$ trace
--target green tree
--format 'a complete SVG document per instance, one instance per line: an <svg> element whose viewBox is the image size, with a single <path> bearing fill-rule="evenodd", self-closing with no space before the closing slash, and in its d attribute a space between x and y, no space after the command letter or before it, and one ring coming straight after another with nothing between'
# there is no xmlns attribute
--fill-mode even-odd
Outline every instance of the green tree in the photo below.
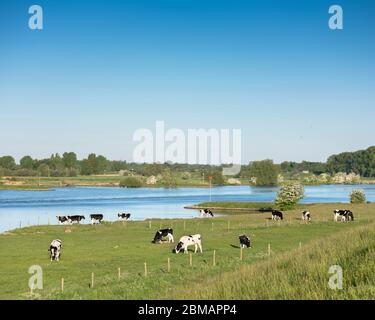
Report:
<svg viewBox="0 0 375 320"><path fill-rule="evenodd" d="M29 169L29 170L33 169L35 161L34 163L34 160L29 156L24 156L20 161L20 165L22 169Z"/></svg>
<svg viewBox="0 0 375 320"><path fill-rule="evenodd" d="M77 155L73 152L65 152L63 155L62 160L65 167L65 168L72 169L77 167Z"/></svg>
<svg viewBox="0 0 375 320"><path fill-rule="evenodd" d="M47 164L43 163L38 167L38 171L41 176L46 177L50 176L50 168Z"/></svg>
<svg viewBox="0 0 375 320"><path fill-rule="evenodd" d="M251 177L255 177L256 179L256 185L261 186L272 186L277 185L278 178L279 168L278 166L274 164L272 160L264 160L260 161L255 161L250 164L250 173Z"/></svg>
<svg viewBox="0 0 375 320"><path fill-rule="evenodd" d="M83 160L81 164L81 173L84 175L99 174L105 172L106 169L108 165L108 160L103 156L95 156L97 155L93 153L88 156L88 158Z"/></svg>
<svg viewBox="0 0 375 320"><path fill-rule="evenodd" d="M0 167L2 167L6 169L13 170L16 168L16 163L14 158L10 156L2 156L4 157L0 157Z"/></svg>

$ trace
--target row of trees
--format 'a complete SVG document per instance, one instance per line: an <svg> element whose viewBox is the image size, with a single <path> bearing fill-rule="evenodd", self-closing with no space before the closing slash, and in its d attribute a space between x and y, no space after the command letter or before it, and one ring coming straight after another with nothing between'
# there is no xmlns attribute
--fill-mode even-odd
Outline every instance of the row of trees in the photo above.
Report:
<svg viewBox="0 0 375 320"><path fill-rule="evenodd" d="M304 161L300 163L292 162L281 162L281 172L286 173L299 173L305 171L318 175L324 173L334 174L339 172L360 174L363 177L375 177L375 145L365 150L361 150L354 152L346 152L330 156L326 163L320 162L312 162Z"/></svg>
<svg viewBox="0 0 375 320"><path fill-rule="evenodd" d="M131 172L143 176L156 176L168 170L174 173L179 173L188 172L197 176L201 175L207 179L208 176L213 176L216 184L220 184L223 178L217 173L222 171L222 166L178 164L163 163L165 164L146 164L128 163L125 161L110 161L103 156L92 153L86 158L82 160L77 160L77 155L73 152L65 152L62 156L53 153L49 159L36 160L29 156L23 156L18 165L13 157L9 156L0 157L0 175L8 175L31 176L39 174L43 176L75 176L79 174L83 175L100 174L107 172L118 172L122 170ZM272 160L255 161L243 166L240 173L237 177L249 179L255 178L257 185L276 185L279 173L288 174L300 173L306 171L318 175L325 173L333 174L339 172L351 173L353 172L364 177L375 177L375 146L355 152L347 152L329 157L326 163L302 161L301 163L285 161L280 164L274 164Z"/></svg>
<svg viewBox="0 0 375 320"><path fill-rule="evenodd" d="M107 171L116 171L121 170L124 166L119 165L116 161L109 161L103 156L94 154L90 154L86 159L80 160L77 159L77 155L73 152L65 152L61 157L58 153L52 154L50 158L40 160L34 159L30 156L25 156L19 160L19 164L17 164L14 158L10 156L6 156L0 157L0 175L37 176L35 175L48 176L75 176L79 174L85 175L105 173Z"/></svg>

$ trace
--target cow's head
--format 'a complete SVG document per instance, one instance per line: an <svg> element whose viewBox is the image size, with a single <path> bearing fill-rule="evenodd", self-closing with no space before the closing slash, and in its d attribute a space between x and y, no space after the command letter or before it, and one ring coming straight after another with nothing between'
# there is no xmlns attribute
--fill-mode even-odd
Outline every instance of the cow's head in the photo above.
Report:
<svg viewBox="0 0 375 320"><path fill-rule="evenodd" d="M181 250L183 246L183 242L179 242L175 248L174 251L174 253L178 254Z"/></svg>
<svg viewBox="0 0 375 320"><path fill-rule="evenodd" d="M155 235L154 240L153 239L152 243L157 243L161 241L162 239L162 233L159 231L157 231Z"/></svg>

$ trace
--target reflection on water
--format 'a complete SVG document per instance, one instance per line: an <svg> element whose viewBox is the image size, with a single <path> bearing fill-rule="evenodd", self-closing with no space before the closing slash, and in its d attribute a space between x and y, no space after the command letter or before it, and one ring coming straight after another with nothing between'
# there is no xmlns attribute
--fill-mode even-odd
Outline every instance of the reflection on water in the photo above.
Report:
<svg viewBox="0 0 375 320"><path fill-rule="evenodd" d="M21 226L48 223L54 224L57 222L56 215L75 214L80 214L88 216L92 213L103 213L106 220L116 220L118 212L131 212L133 220L143 220L147 218L189 218L198 216L196 211L183 209L184 205L190 205L211 200L209 188L178 188L174 189L152 188L127 189L121 188L104 188L100 187L94 188L83 187L81 188L59 188L48 191L28 191L0 190L0 232L18 227L21 221ZM302 201L306 203L325 202L347 202L352 188L364 188L368 201L375 201L375 187L370 185L357 186L345 185L324 185L322 186L311 186L305 187L305 197ZM277 187L228 186L212 188L212 201L273 201L277 191Z"/></svg>

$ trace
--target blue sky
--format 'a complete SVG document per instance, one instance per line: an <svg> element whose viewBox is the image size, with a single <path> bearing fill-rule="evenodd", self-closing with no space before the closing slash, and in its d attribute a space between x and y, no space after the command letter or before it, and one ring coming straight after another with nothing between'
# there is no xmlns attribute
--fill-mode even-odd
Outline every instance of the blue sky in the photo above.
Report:
<svg viewBox="0 0 375 320"><path fill-rule="evenodd" d="M243 162L262 159L325 161L330 154L364 148L374 144L375 94L375 0L342 1L308 0L304 1L176 0L44 1L0 0L0 155L10 154L18 158L26 154L36 157L47 157L53 152L75 151L81 157L93 152L115 159L131 160L134 147L133 132L139 128L154 128L156 120L165 120L167 128L242 128ZM28 28L28 7L33 4L42 5L44 12L44 30L34 32ZM340 4L344 11L344 30L331 31L328 27L328 9L331 4Z"/></svg>

